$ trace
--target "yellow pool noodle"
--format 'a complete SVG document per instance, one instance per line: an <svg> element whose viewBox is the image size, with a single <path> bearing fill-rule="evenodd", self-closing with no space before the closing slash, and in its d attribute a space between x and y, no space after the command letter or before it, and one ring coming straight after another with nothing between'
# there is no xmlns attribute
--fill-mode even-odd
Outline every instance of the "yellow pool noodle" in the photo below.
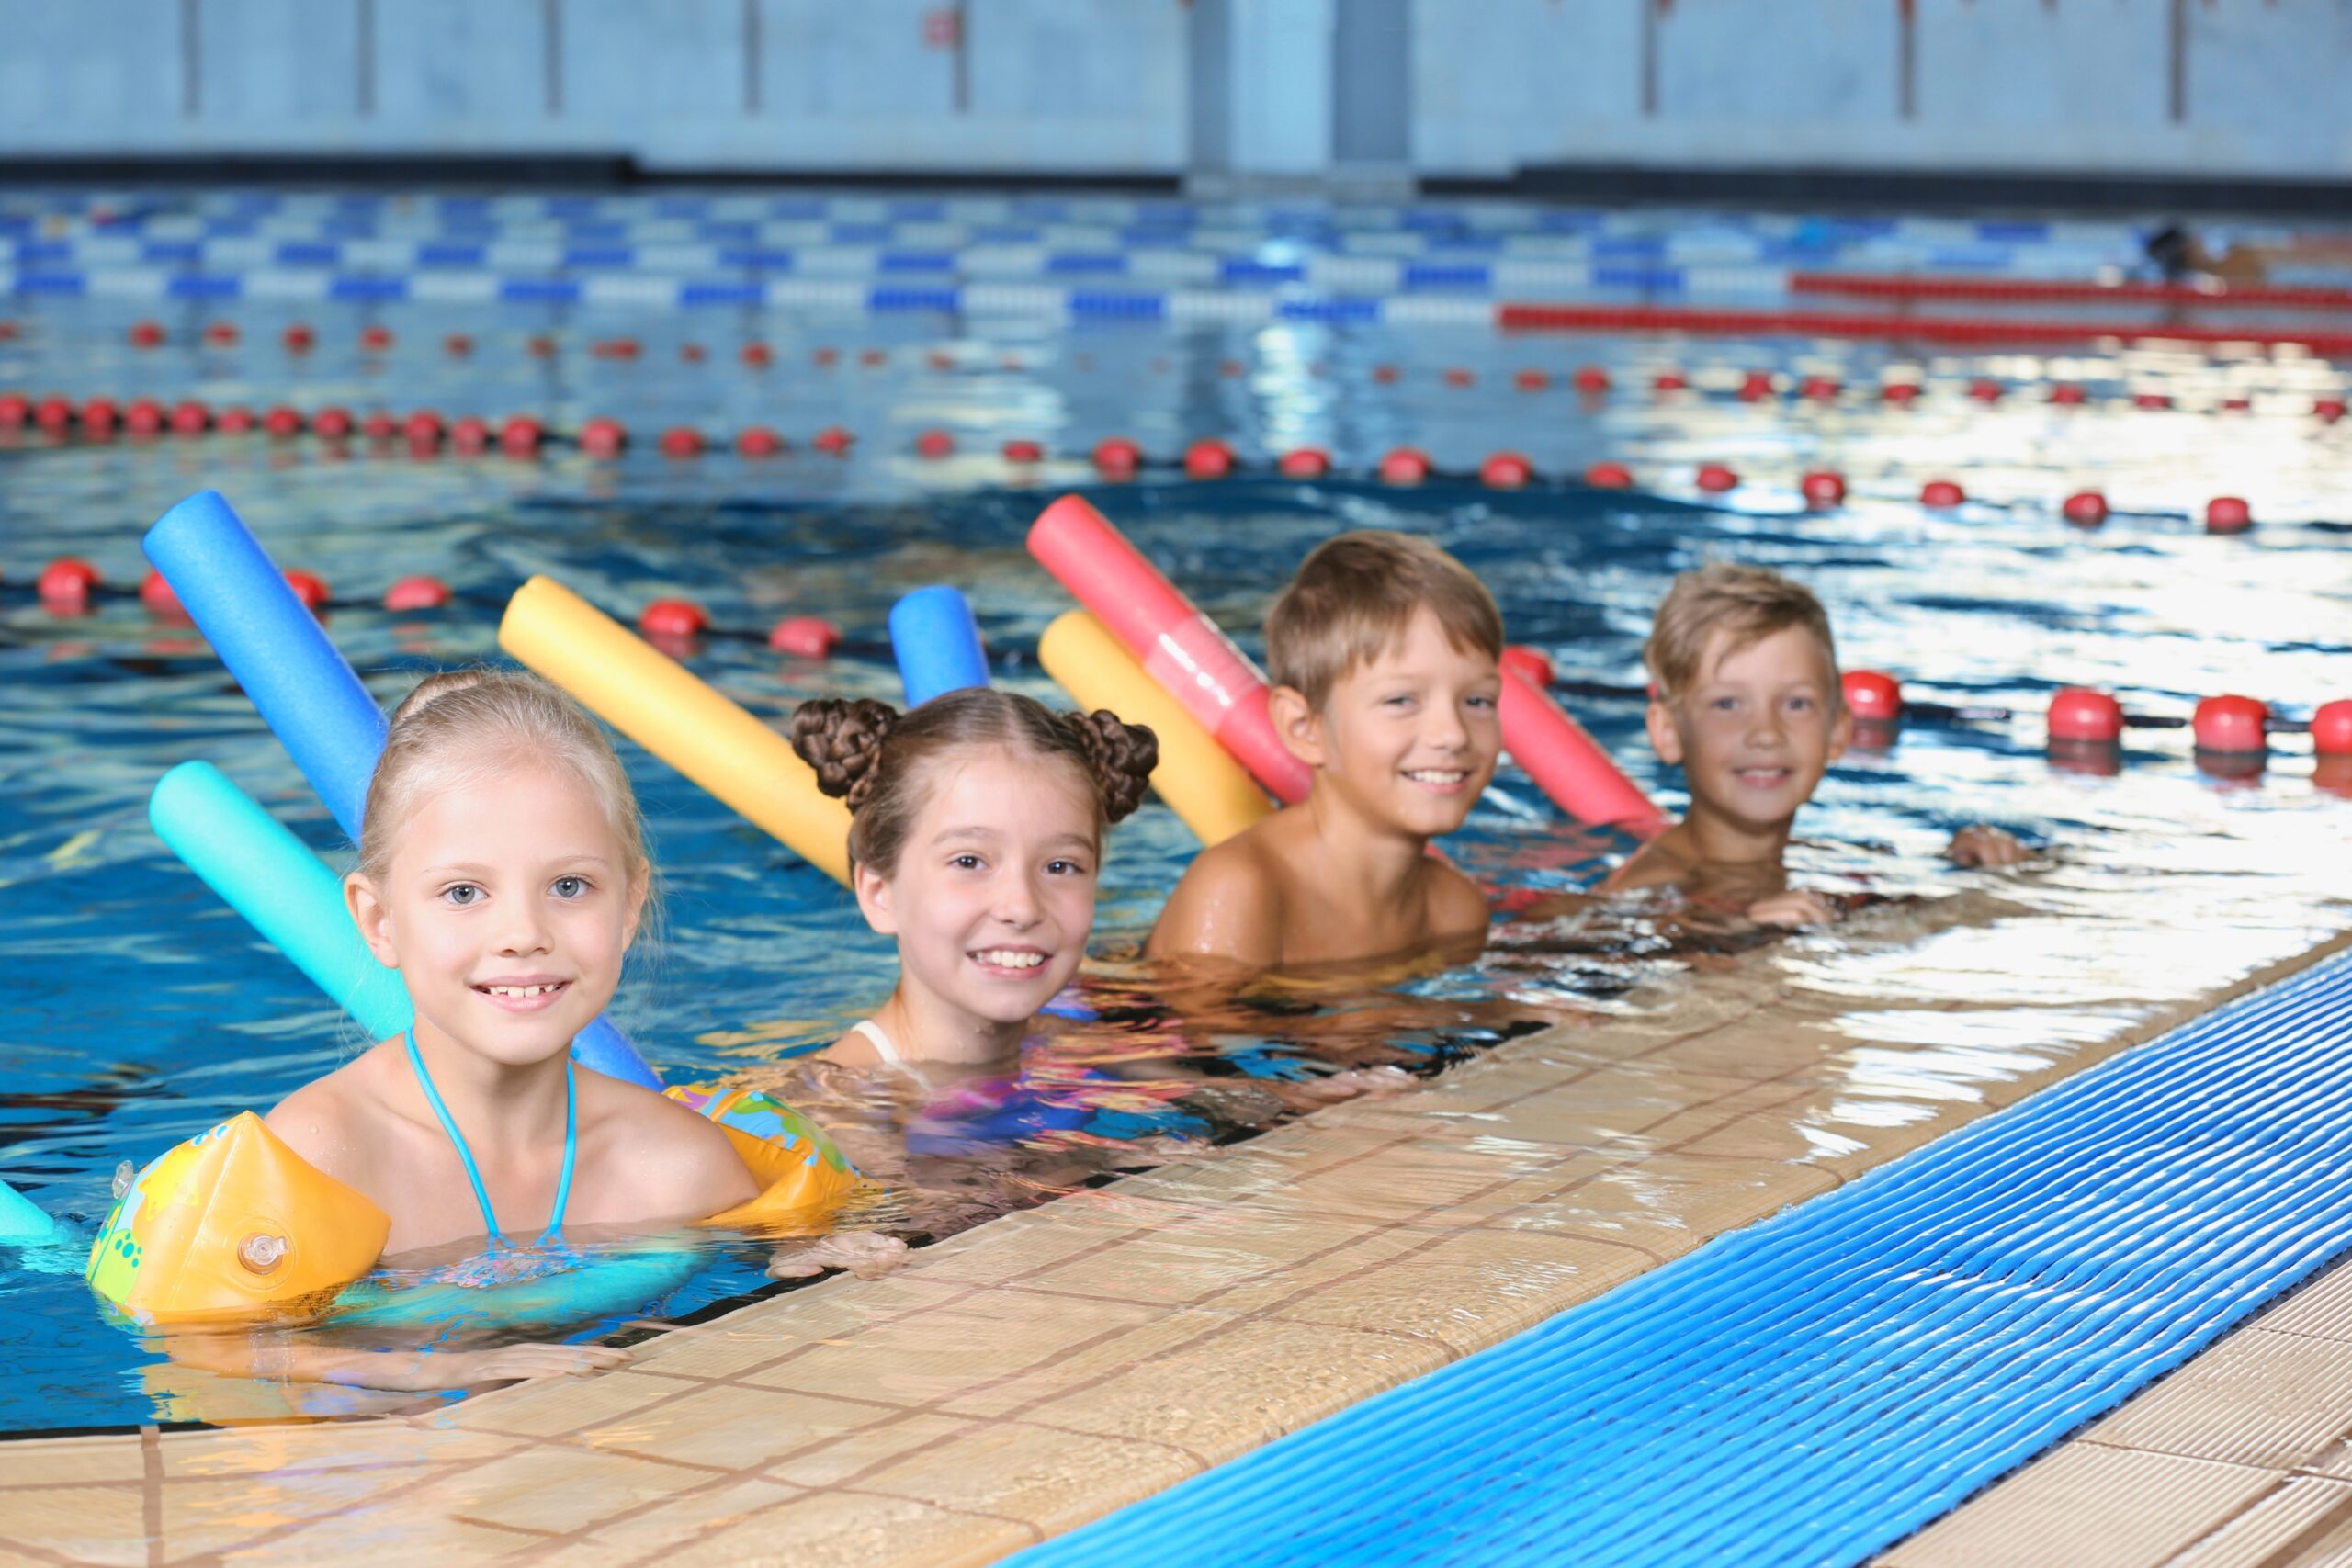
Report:
<svg viewBox="0 0 2352 1568"><path fill-rule="evenodd" d="M1250 826L1273 809L1266 795L1209 732L1185 712L1090 613L1075 609L1052 621L1039 642L1039 660L1048 673L1087 709L1108 709L1125 721L1148 726L1159 739L1159 761L1150 778L1154 789L1206 846L1213 846Z"/></svg>
<svg viewBox="0 0 2352 1568"><path fill-rule="evenodd" d="M507 653L559 685L618 729L811 863L846 885L849 880L847 840L851 817L843 803L820 793L814 771L793 751L786 738L554 580L535 575L514 594L501 623L498 643Z"/></svg>

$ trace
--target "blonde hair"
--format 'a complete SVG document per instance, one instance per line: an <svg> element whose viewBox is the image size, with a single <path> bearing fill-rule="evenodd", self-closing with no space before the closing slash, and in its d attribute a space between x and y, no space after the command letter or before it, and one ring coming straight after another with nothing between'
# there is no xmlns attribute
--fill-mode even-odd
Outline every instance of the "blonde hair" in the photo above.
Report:
<svg viewBox="0 0 2352 1568"><path fill-rule="evenodd" d="M1263 627L1272 682L1298 690L1319 711L1338 682L1351 671L1378 658L1402 637L1415 613L1425 607L1433 614L1453 646L1499 660L1505 643L1500 613L1487 588L1453 557L1426 539L1388 530L1363 530L1338 535L1314 548L1270 610Z"/></svg>
<svg viewBox="0 0 2352 1568"><path fill-rule="evenodd" d="M1801 627L1815 639L1829 667L1831 707L1842 706L1834 639L1826 613L1817 597L1804 585L1769 569L1718 561L1678 575L1658 607L1643 657L1662 698L1674 701L1705 674L1700 666L1717 630L1727 636L1716 656L1718 661L1791 627Z"/></svg>
<svg viewBox="0 0 2352 1568"><path fill-rule="evenodd" d="M356 871L380 887L399 834L424 799L484 782L521 761L551 764L587 785L621 843L630 889L650 884L651 866L644 848L641 816L625 771L602 729L575 702L536 674L490 668L476 668L428 675L396 708L367 795Z"/></svg>

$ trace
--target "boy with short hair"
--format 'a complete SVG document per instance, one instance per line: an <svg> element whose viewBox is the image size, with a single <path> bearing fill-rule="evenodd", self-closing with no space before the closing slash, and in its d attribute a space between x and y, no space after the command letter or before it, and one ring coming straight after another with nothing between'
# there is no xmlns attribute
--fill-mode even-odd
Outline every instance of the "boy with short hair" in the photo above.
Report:
<svg viewBox="0 0 2352 1568"><path fill-rule="evenodd" d="M1654 681L1647 731L1662 760L1683 766L1691 804L1684 818L1621 866L1603 891L1679 885L1710 902L1729 902L1759 924L1797 925L1833 921L1838 910L1820 895L1787 888L1782 859L1795 816L1850 740L1852 722L1845 705L1829 621L1818 599L1806 587L1767 569L1717 562L1678 576L1660 605L1643 657ZM1979 825L1960 830L1945 853L1962 865L2001 867L2028 858L2027 847L2001 829Z"/></svg>
<svg viewBox="0 0 2352 1568"><path fill-rule="evenodd" d="M1484 893L1467 877L1427 852L1430 840L1460 827L1493 775L1499 750L1501 616L1486 587L1448 553L1421 538L1376 529L1339 535L1313 550L1268 615L1265 631L1274 725L1289 748L1315 771L1311 795L1196 857L1164 908L1146 947L1151 958L1193 955L1258 969L1373 959L1447 944L1473 953L1484 942L1489 916Z"/></svg>

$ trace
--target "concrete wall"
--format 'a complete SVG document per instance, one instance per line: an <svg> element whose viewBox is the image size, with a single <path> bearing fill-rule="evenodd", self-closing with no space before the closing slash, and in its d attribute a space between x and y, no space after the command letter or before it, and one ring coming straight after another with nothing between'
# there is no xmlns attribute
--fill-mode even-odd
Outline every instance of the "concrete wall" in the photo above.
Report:
<svg viewBox="0 0 2352 1568"><path fill-rule="evenodd" d="M2352 0L0 0L0 156L248 152L629 154L650 168L1177 174L1194 171L1297 181L1353 165L1405 166L1424 176L1504 175L1530 164L1591 163L1707 167L1764 165L2327 177L2352 175Z"/></svg>

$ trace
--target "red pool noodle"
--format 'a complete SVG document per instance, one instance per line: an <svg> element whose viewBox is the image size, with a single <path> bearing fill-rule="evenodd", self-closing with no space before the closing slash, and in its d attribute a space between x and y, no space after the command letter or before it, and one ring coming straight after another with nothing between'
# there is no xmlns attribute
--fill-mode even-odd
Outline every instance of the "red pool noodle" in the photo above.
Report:
<svg viewBox="0 0 2352 1568"><path fill-rule="evenodd" d="M1311 771L1282 744L1270 717L1267 683L1261 672L1091 503L1072 494L1056 501L1039 516L1027 536L1028 549L1260 783L1288 805L1305 800L1312 785Z"/></svg>
<svg viewBox="0 0 2352 1568"><path fill-rule="evenodd" d="M1553 698L1515 668L1503 670L1499 712L1504 747L1549 799L1577 819L1587 824L1612 824L1646 839L1666 827L1665 817L1603 750Z"/></svg>

